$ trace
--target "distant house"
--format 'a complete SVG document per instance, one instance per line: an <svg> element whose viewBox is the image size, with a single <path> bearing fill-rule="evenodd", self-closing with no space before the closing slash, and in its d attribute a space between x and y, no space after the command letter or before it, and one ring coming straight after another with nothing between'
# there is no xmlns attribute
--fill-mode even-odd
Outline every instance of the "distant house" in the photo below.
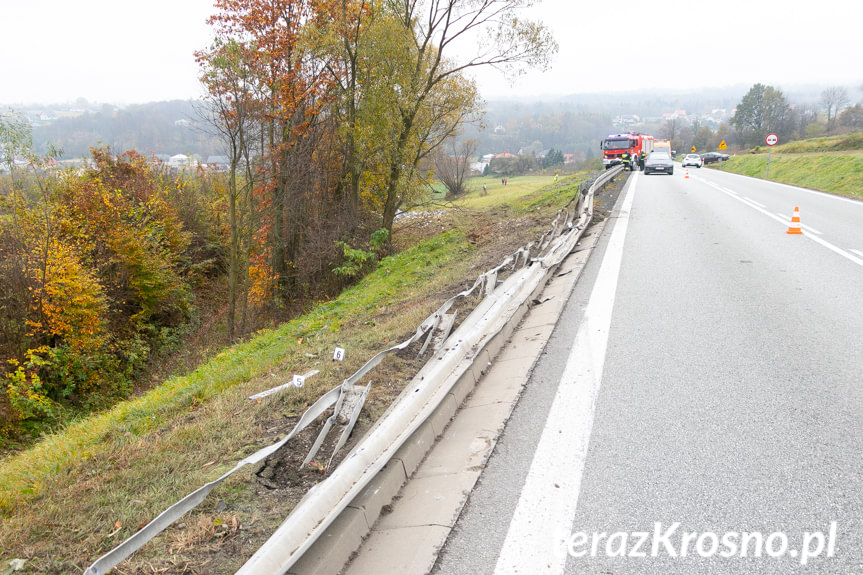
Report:
<svg viewBox="0 0 863 575"><path fill-rule="evenodd" d="M182 168L191 166L190 159L187 155L181 154L177 154L170 157L168 161L168 165L173 168Z"/></svg>
<svg viewBox="0 0 863 575"><path fill-rule="evenodd" d="M638 115L632 114L626 114L624 115L620 115L615 118L614 123L617 126L629 127L633 127L640 123L641 119Z"/></svg>
<svg viewBox="0 0 863 575"><path fill-rule="evenodd" d="M494 159L516 158L517 156L508 152L504 152L504 153L494 155Z"/></svg>
<svg viewBox="0 0 863 575"><path fill-rule="evenodd" d="M687 115L686 111L679 109L669 113L664 113L662 116L663 120L667 121L679 119L686 119Z"/></svg>
<svg viewBox="0 0 863 575"><path fill-rule="evenodd" d="M481 161L475 162L470 163L469 167L472 175L481 175L485 174L485 171L489 164L489 162L485 161Z"/></svg>

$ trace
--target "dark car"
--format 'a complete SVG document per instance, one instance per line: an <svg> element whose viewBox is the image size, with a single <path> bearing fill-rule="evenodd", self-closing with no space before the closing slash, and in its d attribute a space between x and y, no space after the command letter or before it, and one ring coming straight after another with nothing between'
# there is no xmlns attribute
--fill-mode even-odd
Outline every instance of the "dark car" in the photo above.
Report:
<svg viewBox="0 0 863 575"><path fill-rule="evenodd" d="M704 164L707 164L721 161L725 161L729 159L729 155L717 152L709 152L701 155Z"/></svg>
<svg viewBox="0 0 863 575"><path fill-rule="evenodd" d="M658 172L670 174L673 174L673 163L670 155L666 152L662 151L663 152L652 152L645 161L644 170L645 175Z"/></svg>

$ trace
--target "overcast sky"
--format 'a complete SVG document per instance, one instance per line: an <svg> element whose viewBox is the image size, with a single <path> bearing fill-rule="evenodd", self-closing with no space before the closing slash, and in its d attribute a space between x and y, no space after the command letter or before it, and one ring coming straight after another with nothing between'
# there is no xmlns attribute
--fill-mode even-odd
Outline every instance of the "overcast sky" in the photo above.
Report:
<svg viewBox="0 0 863 575"><path fill-rule="evenodd" d="M548 72L528 74L511 87L506 78L494 71L477 76L484 98L649 90L704 88L762 83L780 87L804 84L845 85L853 102L863 100L863 48L860 24L863 20L863 0L699 0L648 2L611 2L604 0L541 0L528 14L550 26L561 47ZM146 3L117 0L6 0L0 5L2 72L0 84L0 104L69 102L81 96L93 102L134 103L200 96L193 51L207 46L211 32L205 21L213 11L212 0L150 0Z"/></svg>

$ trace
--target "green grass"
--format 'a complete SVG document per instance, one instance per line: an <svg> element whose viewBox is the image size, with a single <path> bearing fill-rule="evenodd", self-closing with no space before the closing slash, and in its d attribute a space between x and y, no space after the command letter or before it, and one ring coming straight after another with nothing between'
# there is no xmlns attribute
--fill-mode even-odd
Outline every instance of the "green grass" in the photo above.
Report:
<svg viewBox="0 0 863 575"><path fill-rule="evenodd" d="M770 153L769 179L775 181L850 197L863 199L863 150L858 152L794 154L784 153ZM718 169L758 178L767 179L768 154L734 155Z"/></svg>
<svg viewBox="0 0 863 575"><path fill-rule="evenodd" d="M855 151L859 152L863 151L863 132L822 137L804 140L800 140L778 145L773 148L773 153L785 154L802 153L821 153ZM757 153L767 153L769 148L766 146L757 146L754 151Z"/></svg>
<svg viewBox="0 0 863 575"><path fill-rule="evenodd" d="M508 178L508 183L504 186L499 177L488 176L480 178L471 179L468 187L469 191L462 199L464 207L479 209L506 204L510 204L516 200L535 190L553 183L553 176L517 176ZM481 193L483 184L487 186L487 193L484 197Z"/></svg>
<svg viewBox="0 0 863 575"><path fill-rule="evenodd" d="M472 181L473 189L459 210L416 242L399 253L384 259L375 271L331 301L322 302L305 315L220 352L189 375L170 379L136 398L71 425L28 450L0 461L0 565L14 558L29 559L24 573L80 573L87 565L179 499L233 467L237 461L281 437L309 404L357 369L374 354L409 337L421 321L466 280L472 281L489 259L498 257L490 245L487 253L466 239L466 232L494 218L510 224L514 215L536 212L538 221L550 222L555 210L572 196L582 176L562 178L555 184L552 177L512 178L508 186L480 197L481 180ZM256 537L265 539L302 492L262 500L251 470L235 474L179 526L171 528L132 557L142 567L181 565L186 542L195 535L213 547L222 541L206 535L227 519L215 512L215 501L224 500L238 520ZM410 361L394 358L372 371L374 383L364 414L366 425L378 418L416 369ZM292 373L304 373L313 368L321 371L304 386L257 403L244 399L249 395L288 381ZM347 349L347 359L341 364L330 361L335 346Z"/></svg>

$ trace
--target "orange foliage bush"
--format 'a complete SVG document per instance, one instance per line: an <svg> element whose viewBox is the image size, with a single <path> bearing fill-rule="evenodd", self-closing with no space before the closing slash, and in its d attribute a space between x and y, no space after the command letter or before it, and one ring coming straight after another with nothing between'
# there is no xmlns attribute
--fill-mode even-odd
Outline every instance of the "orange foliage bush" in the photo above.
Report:
<svg viewBox="0 0 863 575"><path fill-rule="evenodd" d="M114 158L108 149L93 149L94 166L80 173L70 172L48 176L34 172L0 202L0 267L5 275L0 281L0 308L11 311L0 326L0 378L6 393L0 395L0 413L8 414L19 429L58 419L65 410L98 407L124 395L151 353L160 347L173 330L183 330L193 309L189 277L197 264L189 248L195 238L197 254L205 253L200 246L213 239L201 240L184 228L182 210L189 212L189 196L197 192L181 178L168 178L154 171L143 157L131 151ZM15 427L7 421L0 433L0 447ZM196 222L197 232L209 234L206 223Z"/></svg>

